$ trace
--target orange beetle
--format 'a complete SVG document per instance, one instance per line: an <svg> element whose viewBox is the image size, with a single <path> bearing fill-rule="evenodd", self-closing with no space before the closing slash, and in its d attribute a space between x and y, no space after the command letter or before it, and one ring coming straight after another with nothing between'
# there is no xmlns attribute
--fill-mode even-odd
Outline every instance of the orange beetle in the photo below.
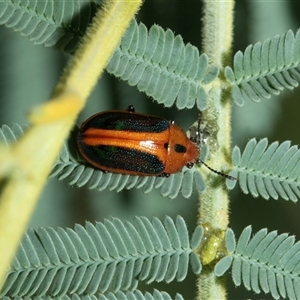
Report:
<svg viewBox="0 0 300 300"><path fill-rule="evenodd" d="M95 167L105 171L117 173L144 176L167 176L174 173L180 172L184 166L191 168L193 164L198 162L198 158L200 153L199 147L194 139L189 139L186 134L181 128L165 119L160 117L137 113L136 114L133 106L129 106L126 111L108 111L97 113L89 118L82 124L77 137L77 143L79 151L86 161Z"/></svg>

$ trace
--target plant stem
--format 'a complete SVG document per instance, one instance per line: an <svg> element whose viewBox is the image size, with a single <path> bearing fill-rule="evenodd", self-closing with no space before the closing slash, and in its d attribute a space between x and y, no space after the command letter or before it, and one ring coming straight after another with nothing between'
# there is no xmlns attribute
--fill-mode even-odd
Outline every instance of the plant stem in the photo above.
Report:
<svg viewBox="0 0 300 300"><path fill-rule="evenodd" d="M7 151L0 149L5 155L0 156L0 239L0 290L13 256L37 202L38 198L60 149L74 124L78 114L83 107L88 97L129 23L141 5L141 0L126 1L108 0L96 15L84 38L57 86L52 100L33 110L30 115L31 127L20 140Z"/></svg>
<svg viewBox="0 0 300 300"><path fill-rule="evenodd" d="M221 71L221 76L212 84L208 93L208 105L207 109L204 113L204 118L207 122L211 136L209 142L210 152L209 165L213 168L220 171L226 171L226 166L230 165L229 155L230 151L230 130L231 108L229 96L222 88L222 76L223 66L231 63L231 52L233 21L233 16L234 0L225 1L219 0L214 1L204 0L203 37L203 52L207 54L209 58L211 66L218 66ZM225 186L224 178L218 177L213 173L209 173L203 170L207 174L206 179L207 189L205 193L201 195L199 211L199 224L206 228L206 239L207 243L205 251L201 251L201 259L204 264L203 272L200 275L198 283L198 299L205 300L214 299L226 299L225 279L216 278L213 272L213 266L223 244L224 232L228 225L228 207L229 203L228 192Z"/></svg>

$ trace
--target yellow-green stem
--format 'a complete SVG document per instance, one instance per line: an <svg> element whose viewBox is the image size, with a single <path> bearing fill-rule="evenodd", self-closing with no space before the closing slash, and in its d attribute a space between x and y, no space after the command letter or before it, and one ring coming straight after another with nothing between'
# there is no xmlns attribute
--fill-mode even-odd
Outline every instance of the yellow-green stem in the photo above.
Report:
<svg viewBox="0 0 300 300"><path fill-rule="evenodd" d="M20 140L7 151L0 146L0 244L0 290L5 278L6 272L13 257L16 249L33 211L38 198L53 164L80 111L83 107L89 94L97 81L111 55L134 15L140 7L142 0L123 1L107 0L100 12L97 13L80 46L73 57L56 88L53 99L45 104L33 110L30 115L31 127Z"/></svg>
<svg viewBox="0 0 300 300"><path fill-rule="evenodd" d="M207 228L207 247L200 254L202 262L208 263L199 277L198 284L198 299L205 300L226 299L226 295L225 280L214 277L213 270L213 266L209 265L209 262L215 260L218 250L222 245L224 233L228 225L229 202L228 193L225 186L224 178L217 177L212 173L207 173L206 179L207 189L205 193L201 195L200 199L199 214L199 223ZM225 1L219 0L214 1L204 0L203 37L203 51L208 55L211 66L218 66L222 72L224 65L230 64L231 58L231 53L233 22L233 16L234 0ZM222 88L222 79L221 75L211 86L208 92L208 108L204 113L204 117L210 127L211 137L209 142L210 150L209 165L216 170L226 171L226 167L230 163L228 158L230 151L230 125L231 109L230 100Z"/></svg>

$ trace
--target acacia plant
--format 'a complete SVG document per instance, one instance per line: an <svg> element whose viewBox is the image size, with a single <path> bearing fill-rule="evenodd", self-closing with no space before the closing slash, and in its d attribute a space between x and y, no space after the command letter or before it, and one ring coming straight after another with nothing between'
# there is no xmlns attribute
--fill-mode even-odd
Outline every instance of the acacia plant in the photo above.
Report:
<svg viewBox="0 0 300 300"><path fill-rule="evenodd" d="M246 227L238 237L229 227L229 192L237 185L246 194L265 199L282 199L296 202L300 196L300 150L291 141L271 142L266 139L251 138L242 150L237 144L231 151L231 105L243 106L247 102L268 99L286 89L297 88L300 77L300 32L291 31L256 43L232 54L233 19L234 1L203 1L202 50L185 42L182 36L158 25L147 26L133 18L140 2L112 1L107 2L70 0L66 1L5 1L0 2L0 23L29 38L32 42L70 54L70 61L49 102L30 110L28 121L29 125L2 125L0 132L1 147L0 182L0 252L1 256L0 277L3 281L0 297L4 299L17 298L111 299L183 299L190 296L165 292L159 288L147 293L140 283L186 281L189 270L197 276L196 299L228 299L225 275L235 284L255 293L263 292L274 298L300 299L300 243L292 236L262 229L253 234L251 226ZM199 164L169 177L146 177L105 173L88 165L78 153L72 127L104 66L108 72L162 105L184 111L185 115L194 107L201 112L209 134L208 143L201 148L200 158L215 169L236 177L237 181L219 176ZM35 202L50 171L50 176L79 189L87 188L96 191L101 202L105 192L139 189L154 196L157 189L164 198L190 198L197 193L199 197L197 222L189 234L186 223L180 214L174 219L168 216L161 220L155 214L150 218L136 216L133 222L114 217L97 223L87 221L84 225L76 224L73 229L48 228L27 229L13 259L13 253L32 213ZM189 117L190 125L198 120Z"/></svg>

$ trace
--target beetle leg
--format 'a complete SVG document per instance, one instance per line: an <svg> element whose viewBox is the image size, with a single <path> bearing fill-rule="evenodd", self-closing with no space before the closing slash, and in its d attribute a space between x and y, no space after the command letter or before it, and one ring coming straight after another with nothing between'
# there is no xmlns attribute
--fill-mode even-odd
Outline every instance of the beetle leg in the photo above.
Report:
<svg viewBox="0 0 300 300"><path fill-rule="evenodd" d="M168 173L163 173L157 176L159 177L163 177L167 178L171 175Z"/></svg>
<svg viewBox="0 0 300 300"><path fill-rule="evenodd" d="M135 107L133 105L129 105L126 109L126 111L133 113L135 112Z"/></svg>
<svg viewBox="0 0 300 300"><path fill-rule="evenodd" d="M193 167L194 163L190 162L188 163L187 163L186 167L190 169Z"/></svg>

